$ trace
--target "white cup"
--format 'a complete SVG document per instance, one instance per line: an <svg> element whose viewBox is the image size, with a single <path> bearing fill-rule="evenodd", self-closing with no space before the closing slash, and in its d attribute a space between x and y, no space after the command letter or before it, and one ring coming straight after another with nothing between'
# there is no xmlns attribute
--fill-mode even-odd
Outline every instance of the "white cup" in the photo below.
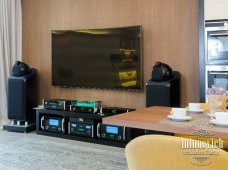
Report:
<svg viewBox="0 0 228 170"><path fill-rule="evenodd" d="M170 113L173 117L180 118L185 118L187 114L187 109L183 108L172 108L171 112Z"/></svg>
<svg viewBox="0 0 228 170"><path fill-rule="evenodd" d="M228 112L215 112L215 118L218 123L227 124L228 124Z"/></svg>
<svg viewBox="0 0 228 170"><path fill-rule="evenodd" d="M200 109L200 103L189 103L188 107L189 105L189 110L192 111L199 111Z"/></svg>

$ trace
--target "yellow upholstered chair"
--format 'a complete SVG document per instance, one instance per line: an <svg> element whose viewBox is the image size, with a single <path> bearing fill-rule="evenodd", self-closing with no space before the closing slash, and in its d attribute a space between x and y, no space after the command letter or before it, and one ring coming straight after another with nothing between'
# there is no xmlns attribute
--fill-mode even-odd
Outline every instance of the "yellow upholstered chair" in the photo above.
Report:
<svg viewBox="0 0 228 170"><path fill-rule="evenodd" d="M191 149L192 152L189 152L190 154L186 154L185 150L186 152L191 150L181 148L183 138L173 136L157 135L145 135L134 139L127 144L125 151L126 156L129 170L228 170L228 153L220 149L213 149L209 148L203 149ZM217 155L205 155L201 156L197 155L190 155L193 153L197 153L200 151L206 153L217 153Z"/></svg>
<svg viewBox="0 0 228 170"><path fill-rule="evenodd" d="M205 141L211 141L212 139L211 137L196 136L183 134L175 134L175 136L184 138L188 138L196 140ZM227 152L228 152L228 140L222 139L221 139L223 142L223 148L222 149ZM218 138L213 138L213 141L214 140L218 140Z"/></svg>

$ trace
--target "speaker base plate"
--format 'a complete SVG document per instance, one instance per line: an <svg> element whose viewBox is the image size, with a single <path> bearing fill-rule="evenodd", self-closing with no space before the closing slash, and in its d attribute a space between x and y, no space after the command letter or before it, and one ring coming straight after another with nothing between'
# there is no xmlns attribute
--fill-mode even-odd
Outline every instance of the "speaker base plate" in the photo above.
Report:
<svg viewBox="0 0 228 170"><path fill-rule="evenodd" d="M16 132L22 132L26 133L28 132L35 131L36 127L34 122L33 124L29 124L26 126L21 126L9 124L3 125L3 130L11 131Z"/></svg>

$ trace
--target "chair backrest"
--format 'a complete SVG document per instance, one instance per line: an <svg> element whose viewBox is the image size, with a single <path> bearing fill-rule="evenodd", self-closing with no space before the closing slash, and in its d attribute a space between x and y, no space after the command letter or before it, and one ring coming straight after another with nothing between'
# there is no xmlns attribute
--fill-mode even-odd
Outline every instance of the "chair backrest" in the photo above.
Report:
<svg viewBox="0 0 228 170"><path fill-rule="evenodd" d="M127 160L129 170L228 170L228 153L218 148L197 148L196 146L199 146L197 142L190 139L182 138L173 136L157 135L145 135L134 139L128 143L125 149ZM190 147L190 143L192 144Z"/></svg>

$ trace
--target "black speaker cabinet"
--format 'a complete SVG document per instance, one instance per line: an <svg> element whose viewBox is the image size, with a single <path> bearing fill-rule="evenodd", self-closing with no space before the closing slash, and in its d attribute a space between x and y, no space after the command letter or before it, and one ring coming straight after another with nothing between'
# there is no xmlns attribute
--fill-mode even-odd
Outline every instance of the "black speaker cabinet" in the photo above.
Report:
<svg viewBox="0 0 228 170"><path fill-rule="evenodd" d="M163 106L176 107L180 107L180 75L178 72L174 71L174 75L172 79L168 81L160 82L155 82L151 80L146 83L146 107L155 106Z"/></svg>
<svg viewBox="0 0 228 170"><path fill-rule="evenodd" d="M21 77L9 76L8 81L8 119L13 120L23 121L30 122L35 122L35 112L33 109L36 105L37 104L36 99L37 98L36 93L36 71L35 69L31 69L30 73Z"/></svg>

